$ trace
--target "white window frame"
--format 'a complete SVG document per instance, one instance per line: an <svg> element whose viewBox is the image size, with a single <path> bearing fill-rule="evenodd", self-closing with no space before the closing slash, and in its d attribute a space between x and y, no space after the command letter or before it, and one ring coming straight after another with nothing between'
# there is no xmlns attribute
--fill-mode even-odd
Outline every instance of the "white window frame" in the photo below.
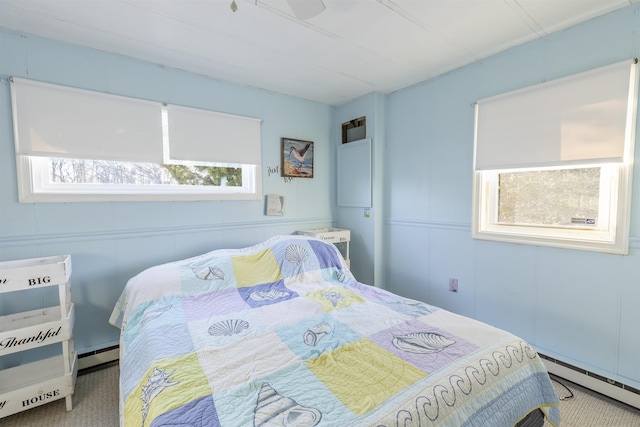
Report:
<svg viewBox="0 0 640 427"><path fill-rule="evenodd" d="M137 99L16 78L11 78L11 86L19 202L162 201L218 200L258 200L262 199L260 124L258 119ZM49 182L49 159L57 157L124 162L133 161L171 165L186 164L241 167L243 186L179 185L142 185L62 183ZM98 144L88 147L84 141L93 140L93 135L119 135L116 150L109 146L114 139L97 138ZM127 155L127 147L146 147L130 159ZM166 111L175 111L181 120L174 123L170 119ZM178 159L172 159L173 150L179 152L184 147L187 151ZM170 141L170 123L176 124L171 129L176 130ZM236 162L243 159L252 164ZM191 160L184 156L200 157ZM88 155L82 151L89 147Z"/></svg>
<svg viewBox="0 0 640 427"><path fill-rule="evenodd" d="M242 187L226 186L159 185L79 184L51 183L49 179L49 158L33 156L17 156L18 190L19 201L23 203L46 202L94 202L117 201L187 201L210 200L252 200L261 199L260 167L256 165L242 165Z"/></svg>
<svg viewBox="0 0 640 427"><path fill-rule="evenodd" d="M574 161L562 162L556 161L548 165L529 165L526 156L522 160L523 166L507 168L477 167L478 107L476 104L475 128L476 136L474 158L473 187L472 237L477 239L585 250L624 255L628 254L631 210L631 193L637 110L637 80L638 76L637 63L631 65L628 107L627 111L624 148L619 159L606 159L593 163ZM498 185L497 181L499 173L532 170L550 170L575 167L595 167L601 167L599 210L599 222L593 227L555 227L551 226L506 224L498 222ZM510 153L510 161L515 158Z"/></svg>
<svg viewBox="0 0 640 427"><path fill-rule="evenodd" d="M525 244L531 244L623 254L628 253L628 232L619 232L620 229L628 228L630 205L628 169L624 164L608 164L606 165L592 165L601 167L599 211L598 223L592 227L560 227L535 225L501 224L498 220L498 186L497 181L499 173L512 172L514 170L475 171L474 176L474 209L472 233L473 238ZM558 169L556 168L527 169L529 170Z"/></svg>

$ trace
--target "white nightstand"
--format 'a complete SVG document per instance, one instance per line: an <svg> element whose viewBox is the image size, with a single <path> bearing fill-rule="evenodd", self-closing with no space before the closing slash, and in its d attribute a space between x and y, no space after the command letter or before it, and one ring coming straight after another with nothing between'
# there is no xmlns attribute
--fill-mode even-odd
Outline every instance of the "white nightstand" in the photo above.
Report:
<svg viewBox="0 0 640 427"><path fill-rule="evenodd" d="M350 249L349 247L350 243L350 230L346 229L330 228L320 228L314 229L300 230L296 232L297 234L306 235L318 238L324 241L335 244L340 248L348 267L350 267L350 257L349 253Z"/></svg>

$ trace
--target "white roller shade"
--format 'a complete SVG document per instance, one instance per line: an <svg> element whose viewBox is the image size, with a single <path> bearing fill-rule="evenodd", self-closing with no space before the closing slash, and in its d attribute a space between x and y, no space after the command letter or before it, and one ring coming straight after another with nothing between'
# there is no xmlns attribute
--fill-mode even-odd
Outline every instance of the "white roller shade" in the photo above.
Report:
<svg viewBox="0 0 640 427"><path fill-rule="evenodd" d="M34 156L84 158L86 159L130 161L162 163L162 128L161 103L141 100L91 91L77 89L16 78L12 78L11 86L16 150L17 155Z"/></svg>
<svg viewBox="0 0 640 427"><path fill-rule="evenodd" d="M631 88L635 85L636 73L634 60L619 63L479 101L476 106L475 170L502 169L613 162L623 162L626 144L631 132L627 124L632 122L630 115L634 104Z"/></svg>
<svg viewBox="0 0 640 427"><path fill-rule="evenodd" d="M259 119L220 113L211 111L172 105L167 105L169 159L181 161L200 161L259 165L261 161L261 131Z"/></svg>

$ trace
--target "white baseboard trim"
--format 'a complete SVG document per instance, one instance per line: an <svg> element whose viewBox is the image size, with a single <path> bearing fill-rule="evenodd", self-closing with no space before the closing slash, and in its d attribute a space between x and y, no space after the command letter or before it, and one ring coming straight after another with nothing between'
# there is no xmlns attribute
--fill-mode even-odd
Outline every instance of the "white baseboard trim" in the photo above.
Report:
<svg viewBox="0 0 640 427"><path fill-rule="evenodd" d="M81 370L89 368L103 364L119 360L120 355L119 352L119 347L115 346L85 354L79 355L78 360L78 369Z"/></svg>
<svg viewBox="0 0 640 427"><path fill-rule="evenodd" d="M595 374L590 375L590 373L581 369L566 366L558 363L554 360L542 355L540 356L549 373L580 385L584 387L631 406L640 409L640 392L636 389L626 386L615 381L611 382Z"/></svg>

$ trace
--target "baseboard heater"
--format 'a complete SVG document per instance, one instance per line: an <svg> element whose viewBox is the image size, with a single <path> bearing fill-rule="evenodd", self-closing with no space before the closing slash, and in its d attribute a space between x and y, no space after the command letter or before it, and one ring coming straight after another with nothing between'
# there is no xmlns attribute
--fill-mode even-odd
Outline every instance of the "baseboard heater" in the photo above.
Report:
<svg viewBox="0 0 640 427"><path fill-rule="evenodd" d="M80 371L84 369L92 368L106 363L113 362L119 360L119 345L114 346L105 348L82 354L78 355L78 370Z"/></svg>
<svg viewBox="0 0 640 427"><path fill-rule="evenodd" d="M539 353L540 357L544 363L549 373L572 382L616 400L634 407L640 409L640 390L616 381L566 363L561 361Z"/></svg>

